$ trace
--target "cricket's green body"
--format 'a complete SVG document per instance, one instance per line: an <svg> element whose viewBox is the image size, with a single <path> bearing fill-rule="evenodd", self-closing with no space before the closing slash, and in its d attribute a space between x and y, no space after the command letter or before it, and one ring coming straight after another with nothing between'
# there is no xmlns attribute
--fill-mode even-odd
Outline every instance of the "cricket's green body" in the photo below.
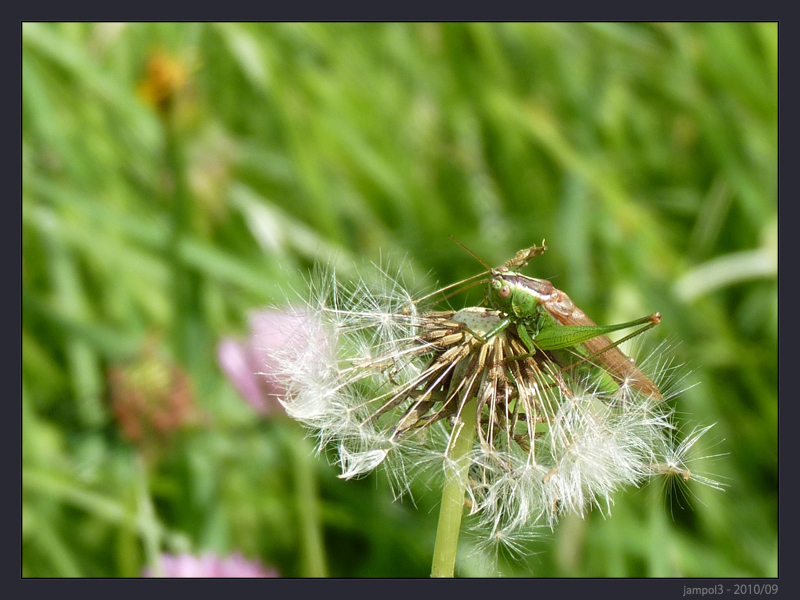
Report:
<svg viewBox="0 0 800 600"><path fill-rule="evenodd" d="M640 325L644 326L628 337L634 336L658 324L660 317L658 313L633 321L611 326L599 326L574 304L567 294L556 288L548 281L524 276L509 268L525 266L531 258L540 254L546 249L545 245L520 251L514 258L498 268L490 270L492 278L487 288L487 303L494 309L503 313L507 316L487 337L501 331L514 322L519 337L533 356L537 350L548 351L582 346L605 367L609 374L620 383L625 382L641 392L660 400L662 396L657 386L617 347L619 343L612 342L605 334Z"/></svg>

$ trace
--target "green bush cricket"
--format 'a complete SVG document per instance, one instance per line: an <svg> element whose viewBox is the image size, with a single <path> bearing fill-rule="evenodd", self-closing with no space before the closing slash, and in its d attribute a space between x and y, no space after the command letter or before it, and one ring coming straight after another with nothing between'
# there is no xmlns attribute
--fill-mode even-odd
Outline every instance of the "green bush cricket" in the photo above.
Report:
<svg viewBox="0 0 800 600"><path fill-rule="evenodd" d="M519 357L532 356L539 350L549 351L583 347L588 353L580 362L596 360L617 383L625 383L659 402L663 397L656 384L637 367L633 359L625 355L619 348L619 344L640 334L658 324L661 318L658 312L639 319L611 326L598 326L562 291L554 287L550 281L530 277L517 273L516 269L526 266L531 259L542 254L547 249L544 244L521 250L513 258L497 268L492 268L462 243L452 238L487 268L491 276L486 291L486 304L507 316L492 330L477 339L483 341L502 331L513 323L519 337L530 353ZM617 342L612 342L606 334L641 325L643 326Z"/></svg>

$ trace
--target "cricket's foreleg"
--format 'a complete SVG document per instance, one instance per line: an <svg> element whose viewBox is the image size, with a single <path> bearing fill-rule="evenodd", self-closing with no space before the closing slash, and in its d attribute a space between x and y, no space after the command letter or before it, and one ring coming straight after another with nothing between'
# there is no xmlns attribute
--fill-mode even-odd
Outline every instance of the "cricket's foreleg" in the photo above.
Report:
<svg viewBox="0 0 800 600"><path fill-rule="evenodd" d="M519 360L531 357L536 354L536 347L525 323L519 320L516 325L517 333L518 336L529 352L526 354L510 357L505 360L509 361L514 360Z"/></svg>
<svg viewBox="0 0 800 600"><path fill-rule="evenodd" d="M489 331L483 334L478 333L465 324L464 323L463 328L482 344L507 328L511 321L508 317L504 319Z"/></svg>
<svg viewBox="0 0 800 600"><path fill-rule="evenodd" d="M517 331L518 335L525 346L529 352L529 356L535 355L536 351L533 341L527 329L526 325L522 322L517 322Z"/></svg>

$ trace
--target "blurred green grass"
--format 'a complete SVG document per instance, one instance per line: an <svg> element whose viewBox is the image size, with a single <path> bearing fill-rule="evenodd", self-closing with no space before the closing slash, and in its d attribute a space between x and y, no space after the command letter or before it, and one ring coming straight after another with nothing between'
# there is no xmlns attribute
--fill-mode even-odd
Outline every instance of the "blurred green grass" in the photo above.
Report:
<svg viewBox="0 0 800 600"><path fill-rule="evenodd" d="M609 520L596 513L564 523L552 534L530 543L531 560L501 562L501 572L515 576L777 576L777 23L413 23L369 24L27 23L23 24L23 186L22 337L23 577L136 576L156 552L242 551L294 577L310 574L303 543L301 453L311 450L295 426L282 418L261 419L240 400L215 363L215 346L223 335L243 332L247 310L281 303L316 259L333 262L345 277L361 259L408 258L411 279L449 283L476 273L481 267L447 237L452 234L493 265L546 237L550 250L526 271L550 279L599 323L621 322L658 310L664 318L647 343L670 339L694 386L674 400L680 423L716 424L699 456L727 453L704 466L728 487L724 493L692 485L689 496L667 496L655 486L620 493ZM417 503L395 503L382 476L343 483L323 458L313 463L328 571L333 576L428 576L437 496L420 488ZM108 371L140 358L149 341L189 375L202 419L194 427L175 432L145 463L115 422ZM466 540L460 575L494 574ZM152 100L159 73L169 100Z"/></svg>

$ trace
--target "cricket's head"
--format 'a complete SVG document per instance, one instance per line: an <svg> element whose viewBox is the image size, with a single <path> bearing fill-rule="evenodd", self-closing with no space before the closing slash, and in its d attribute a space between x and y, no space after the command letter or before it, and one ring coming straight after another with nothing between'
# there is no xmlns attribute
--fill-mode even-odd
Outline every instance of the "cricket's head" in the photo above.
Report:
<svg viewBox="0 0 800 600"><path fill-rule="evenodd" d="M507 274L507 270L504 272L499 269L492 269L491 272L492 277L487 287L486 294L486 300L488 305L495 309L508 313L513 304L513 285L503 277Z"/></svg>
<svg viewBox="0 0 800 600"><path fill-rule="evenodd" d="M551 297L553 289L552 284L544 280L538 280L518 274L517 270L527 265L530 260L547 250L543 239L542 246L534 246L518 251L516 256L499 267L493 269L481 258L470 249L452 236L449 237L483 265L491 276L486 293L486 303L494 309L519 317L525 317L532 316L539 305Z"/></svg>
<svg viewBox="0 0 800 600"><path fill-rule="evenodd" d="M492 277L487 288L486 298L489 305L495 309L519 317L524 317L532 315L542 300L540 296L529 289L529 281L536 281L511 271L505 265L490 271Z"/></svg>

